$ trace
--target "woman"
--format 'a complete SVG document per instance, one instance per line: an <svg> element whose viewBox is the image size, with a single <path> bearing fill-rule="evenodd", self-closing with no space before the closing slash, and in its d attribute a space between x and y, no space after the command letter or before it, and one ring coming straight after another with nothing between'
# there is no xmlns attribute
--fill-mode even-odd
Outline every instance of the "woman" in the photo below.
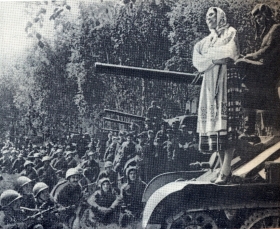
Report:
<svg viewBox="0 0 280 229"><path fill-rule="evenodd" d="M95 219L99 222L105 225L107 225L116 221L116 218L117 208L119 204L119 199L115 193L113 192L109 178L103 177L105 178L103 178L99 180L99 184L100 190L97 190L87 201L90 206L92 206L92 210L95 216Z"/></svg>
<svg viewBox="0 0 280 229"><path fill-rule="evenodd" d="M228 125L227 121L228 117L227 110L227 63L231 60L237 60L239 53L239 49L237 39L237 31L227 23L226 15L223 10L217 7L210 7L206 15L206 22L210 31L210 35L209 35L197 43L194 48L193 59L193 64L198 70L200 72L204 73L200 96L198 115L197 131L200 136L200 150L203 150L203 143L209 139L210 150L221 150L219 146L211 143L211 140L219 142L227 136L228 132ZM233 150L231 146L227 143L225 156L220 175L216 181L217 184L225 183L230 173L230 163L232 158Z"/></svg>
<svg viewBox="0 0 280 229"><path fill-rule="evenodd" d="M280 91L280 67L279 69L280 61L279 57L280 51L280 44L279 40L280 34L280 24L274 20L272 10L267 4L257 4L250 13L254 21L256 32L256 39L261 40L261 45L257 51L250 53L239 59L237 63L242 71L244 77L243 82L246 86L248 90L244 93L243 98L242 105L244 108L248 108L248 124L250 125L248 130L253 134L255 131L256 114L255 109L265 110L269 110L273 118L270 119L273 126L279 129L280 122L279 117L280 103L279 105Z"/></svg>
<svg viewBox="0 0 280 229"><path fill-rule="evenodd" d="M126 170L126 174L127 182L122 186L121 191L121 195L123 203L122 208L123 209L119 222L121 227L125 227L130 223L136 220L140 219L144 206L142 202L142 196L147 185L140 178L138 172L138 168L135 166L129 166Z"/></svg>

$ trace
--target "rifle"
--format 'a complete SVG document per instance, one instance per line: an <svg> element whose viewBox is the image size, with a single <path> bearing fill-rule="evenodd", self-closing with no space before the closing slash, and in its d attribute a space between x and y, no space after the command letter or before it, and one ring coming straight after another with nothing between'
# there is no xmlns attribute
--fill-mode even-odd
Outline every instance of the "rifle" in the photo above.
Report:
<svg viewBox="0 0 280 229"><path fill-rule="evenodd" d="M54 213L69 209L70 208L74 206L75 205L70 205L72 206L62 207L58 207L56 206L48 208L44 210L40 211L37 213L33 215L29 216L22 221L25 222L29 220L34 220L38 217L41 216L46 213L51 212L49 213Z"/></svg>

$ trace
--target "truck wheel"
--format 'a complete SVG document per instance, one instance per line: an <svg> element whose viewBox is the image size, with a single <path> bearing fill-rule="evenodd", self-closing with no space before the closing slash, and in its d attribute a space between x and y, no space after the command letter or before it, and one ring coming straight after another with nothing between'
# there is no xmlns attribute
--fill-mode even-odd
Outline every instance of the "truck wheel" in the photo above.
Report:
<svg viewBox="0 0 280 229"><path fill-rule="evenodd" d="M167 224L167 225L166 229L193 229L198 229L196 228L205 229L218 229L218 228L214 220L206 213L202 212L192 213L185 212L181 212L169 218L166 220Z"/></svg>
<svg viewBox="0 0 280 229"><path fill-rule="evenodd" d="M268 209L266 210L260 210L255 212L245 221L243 227L242 225L241 229L251 229L270 228L280 228L280 209Z"/></svg>

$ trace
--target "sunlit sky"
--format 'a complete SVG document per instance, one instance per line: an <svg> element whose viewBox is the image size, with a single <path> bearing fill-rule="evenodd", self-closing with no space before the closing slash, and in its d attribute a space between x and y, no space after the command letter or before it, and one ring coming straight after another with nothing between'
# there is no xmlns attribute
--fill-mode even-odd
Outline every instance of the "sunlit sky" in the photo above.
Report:
<svg viewBox="0 0 280 229"><path fill-rule="evenodd" d="M24 3L20 2L4 1L0 1L0 29L1 27L0 36L0 57L2 62L11 59L15 55L20 54L25 47L30 43L27 42L26 35L24 30L27 20L28 20L24 12Z"/></svg>
<svg viewBox="0 0 280 229"><path fill-rule="evenodd" d="M29 46L35 42L39 41L35 38L28 38L25 29L28 21L32 21L29 15L25 14L25 3L35 1L33 0L0 0L0 67L0 74L2 69L1 66L12 63L19 57L23 57L22 53ZM54 30L53 29L53 20L49 20L50 15L53 13L54 7L52 3L51 5L52 0L47 0L48 4L47 5L43 4L43 7L47 9L47 13L44 17L43 28L39 28L38 24L33 23L32 28L39 32L44 38L52 38ZM76 20L79 10L78 5L81 0L63 0L67 2L67 4L71 6L71 11L66 10L62 13L67 13L72 20ZM87 2L91 2L114 1L119 3L123 1L120 0L82 0ZM62 0L55 0L57 3L61 3ZM41 2L46 2L46 0Z"/></svg>
<svg viewBox="0 0 280 229"><path fill-rule="evenodd" d="M30 17L24 12L25 6L26 1L4 1L0 0L0 56L0 66L3 64L10 63L20 56L26 48L34 42L39 42L34 38L27 38L27 33L26 35L25 29L27 22L30 21ZM48 4L47 9L47 13L43 28L40 28L40 33L45 37L51 37L53 30L53 21L48 20L50 13L52 13L52 10L48 10L51 4ZM67 2L71 7L71 14L77 14L78 10L77 4L78 0L68 0Z"/></svg>

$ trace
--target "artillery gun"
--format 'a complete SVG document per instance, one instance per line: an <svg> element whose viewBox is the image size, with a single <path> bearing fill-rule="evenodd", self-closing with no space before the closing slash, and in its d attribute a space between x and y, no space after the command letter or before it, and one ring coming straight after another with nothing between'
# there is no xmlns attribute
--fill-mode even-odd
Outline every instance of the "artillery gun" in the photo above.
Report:
<svg viewBox="0 0 280 229"><path fill-rule="evenodd" d="M225 185L217 185L210 182L219 173L219 161L216 160L215 155L210 158L209 163L209 169L205 170L191 171L183 171L161 174L151 180L148 185L143 195L143 202L145 202L145 208L143 213L142 224L142 228L186 228L190 229L195 228L210 228L214 229L219 228L280 228L280 137L272 135L264 138L262 141L254 146L256 150L254 153L248 151L248 148L244 147L240 156L236 156L232 161L232 183ZM127 76L165 80L189 83L193 82L196 78L195 74L182 73L115 65L96 63L96 72ZM236 67L233 71L239 71Z"/></svg>

